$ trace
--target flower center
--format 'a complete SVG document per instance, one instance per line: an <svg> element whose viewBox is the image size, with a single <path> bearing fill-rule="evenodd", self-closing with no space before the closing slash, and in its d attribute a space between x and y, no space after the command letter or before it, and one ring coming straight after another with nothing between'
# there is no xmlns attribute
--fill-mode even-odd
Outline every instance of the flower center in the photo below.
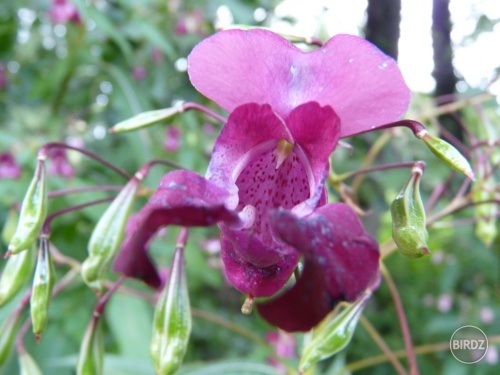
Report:
<svg viewBox="0 0 500 375"><path fill-rule="evenodd" d="M256 212L254 225L251 229L265 243L272 240L269 225L269 211L280 207L290 209L309 198L310 188L306 171L295 151L293 145L285 141L287 144L273 143L270 147L255 154L237 177L236 184L239 190L238 194L239 200L237 211L241 210L247 205L255 206Z"/></svg>

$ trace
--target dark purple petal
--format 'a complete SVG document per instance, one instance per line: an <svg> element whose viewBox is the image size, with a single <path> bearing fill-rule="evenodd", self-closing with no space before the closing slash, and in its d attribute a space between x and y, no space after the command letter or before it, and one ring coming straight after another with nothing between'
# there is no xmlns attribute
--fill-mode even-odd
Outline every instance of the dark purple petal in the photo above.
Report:
<svg viewBox="0 0 500 375"><path fill-rule="evenodd" d="M308 53L303 52L287 40L269 31L256 29L247 31L234 29L220 32L206 39L197 45L188 57L188 71L192 84L203 94L230 112L244 103L270 104L275 112L282 118L287 118L292 109L304 103L314 101L324 106L331 106L341 119L341 137L346 137L373 129L383 124L398 120L408 108L410 93L395 62L370 43L361 38L350 35L337 35L330 39L323 47Z"/></svg>
<svg viewBox="0 0 500 375"><path fill-rule="evenodd" d="M304 272L294 286L276 299L258 305L259 312L269 322L287 331L307 331L321 321L338 301L352 301L369 286L372 279L377 276L379 264L378 244L364 231L358 218L349 206L338 202L320 207L312 214L305 218L299 218L285 210L277 210L273 217L273 227L277 236L303 254L304 258Z"/></svg>
<svg viewBox="0 0 500 375"><path fill-rule="evenodd" d="M221 246L222 250L221 255L224 263L226 275L235 288L243 293L250 294L255 297L265 297L273 295L281 289L289 279L295 268L299 258L300 254L292 249L288 246L281 244L264 245L260 243L258 239L254 237L245 238L249 232L240 232L237 236L223 229L221 232ZM252 259L255 263L262 264L271 260L276 262L267 266L258 266L244 259ZM247 245L257 246L257 248L245 247L247 241L252 241ZM244 253L245 258L241 257Z"/></svg>
<svg viewBox="0 0 500 375"><path fill-rule="evenodd" d="M114 270L127 276L140 279L153 287L158 287L161 282L155 267L147 253L147 243L159 228L169 225L192 226L209 226L221 221L230 224L236 224L240 221L237 215L225 207L224 200L228 196L227 192L193 172L189 171L177 171L166 174L162 179L158 190L135 218L136 228L131 235L127 237L117 258Z"/></svg>

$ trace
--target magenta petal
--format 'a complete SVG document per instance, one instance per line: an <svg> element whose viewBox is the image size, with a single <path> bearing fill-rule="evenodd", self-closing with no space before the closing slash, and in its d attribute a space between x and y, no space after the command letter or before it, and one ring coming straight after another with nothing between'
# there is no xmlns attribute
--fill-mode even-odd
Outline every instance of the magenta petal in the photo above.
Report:
<svg viewBox="0 0 500 375"><path fill-rule="evenodd" d="M321 107L317 102L308 102L294 109L286 120L287 125L295 141L304 151L311 167L315 182L317 185L327 172L329 162L329 158L336 146L340 135L340 120L331 107Z"/></svg>
<svg viewBox="0 0 500 375"><path fill-rule="evenodd" d="M290 133L283 121L275 114L269 105L260 105L253 103L249 103L236 108L230 115L227 122L216 141L206 177L210 180L225 188L232 192L235 190L233 174L238 164L243 156L258 145L268 141L276 141L284 139L292 143L292 138Z"/></svg>
<svg viewBox="0 0 500 375"><path fill-rule="evenodd" d="M239 222L238 216L224 206L224 200L228 195L228 193L193 172L187 171L175 171L164 176L157 191L151 198L135 219L136 223L136 229L125 241L115 263L114 270L127 276L140 279L153 287L158 287L161 282L155 267L147 253L147 243L160 227L170 225L193 226L210 226L222 221L232 225Z"/></svg>
<svg viewBox="0 0 500 375"><path fill-rule="evenodd" d="M198 44L188 57L188 70L192 84L203 94L230 112L243 103L254 102L260 104L269 104L280 117L287 118L292 109L306 102L315 101L324 106L331 106L341 119L341 137L346 137L374 129L383 124L397 121L408 108L410 94L399 69L394 61L364 39L350 35L336 35L322 47L311 52L305 53L283 38L269 31L256 29L252 30L229 30L220 32Z"/></svg>
<svg viewBox="0 0 500 375"><path fill-rule="evenodd" d="M279 210L275 213L273 222L276 235L286 243L294 247L304 255L304 272L295 285L278 298L258 305L259 312L265 319L283 329L290 331L306 331L321 321L335 303L342 301L352 301L369 286L372 279L377 276L379 264L378 244L364 231L358 218L349 206L339 203L335 203L321 207L308 217L298 218L286 210Z"/></svg>

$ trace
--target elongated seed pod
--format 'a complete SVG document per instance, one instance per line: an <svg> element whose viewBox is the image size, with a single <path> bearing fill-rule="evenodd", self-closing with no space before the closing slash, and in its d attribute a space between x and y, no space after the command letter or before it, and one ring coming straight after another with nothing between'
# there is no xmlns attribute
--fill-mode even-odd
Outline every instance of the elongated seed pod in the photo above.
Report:
<svg viewBox="0 0 500 375"><path fill-rule="evenodd" d="M80 350L77 368L77 375L103 375L103 362L104 350L102 333L99 322L97 317L93 317L86 331L81 345Z"/></svg>
<svg viewBox="0 0 500 375"><path fill-rule="evenodd" d="M0 368L6 362L13 348L16 335L21 317L21 314L15 312L8 317L0 326Z"/></svg>
<svg viewBox="0 0 500 375"><path fill-rule="evenodd" d="M19 221L15 232L8 247L7 255L16 254L30 247L33 242L37 239L40 230L46 217L47 209L47 197L45 171L45 163L43 158L39 158L34 176L23 201L19 217Z"/></svg>
<svg viewBox="0 0 500 375"><path fill-rule="evenodd" d="M35 273L34 277L30 302L33 331L38 342L40 338L41 333L45 328L47 324L49 307L55 277L55 273L49 249L49 239L45 236L40 237L40 245Z"/></svg>
<svg viewBox="0 0 500 375"><path fill-rule="evenodd" d="M139 185L139 181L135 176L122 190L114 200L102 216L96 226L91 236L88 246L89 257L84 262L82 266L82 276L84 280L91 288L97 292L101 291L103 285L105 274L113 258L116 254L123 239L126 225L137 189Z"/></svg>
<svg viewBox="0 0 500 375"><path fill-rule="evenodd" d="M23 351L19 356L20 375L43 375L39 367L30 354L25 351Z"/></svg>
<svg viewBox="0 0 500 375"><path fill-rule="evenodd" d="M150 348L150 352L158 375L168 375L173 374L178 370L182 363L187 347L191 330L191 314L185 272L183 249L177 247L174 257L170 273L168 282L161 294L156 307L153 323L153 336Z"/></svg>
<svg viewBox="0 0 500 375"><path fill-rule="evenodd" d="M28 250L17 254L11 255L8 259L0 279L0 307L12 300L18 293L31 277L34 268L36 251L33 247Z"/></svg>

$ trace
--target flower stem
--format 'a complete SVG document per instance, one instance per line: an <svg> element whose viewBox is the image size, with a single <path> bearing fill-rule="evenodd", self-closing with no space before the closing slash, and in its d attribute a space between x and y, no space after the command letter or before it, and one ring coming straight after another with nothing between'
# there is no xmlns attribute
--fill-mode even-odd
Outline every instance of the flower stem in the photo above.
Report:
<svg viewBox="0 0 500 375"><path fill-rule="evenodd" d="M127 172L107 161L102 158L96 154L83 148L81 148L63 143L55 142L51 142L53 143L48 143L41 147L38 153L39 157L46 158L48 157L49 151L52 148L63 148L73 150L79 152L84 155L90 158L95 160L112 170L116 172L125 178L130 180L131 176Z"/></svg>
<svg viewBox="0 0 500 375"><path fill-rule="evenodd" d="M415 166L425 164L425 163L421 161L415 162L404 162L379 165L371 167L359 169L354 171L341 174L333 177L336 182L340 182L353 177L363 174L379 171L395 169L404 168L412 168Z"/></svg>
<svg viewBox="0 0 500 375"><path fill-rule="evenodd" d="M388 270L385 265L381 261L380 266L381 273L387 284L394 302L400 325L406 349L410 373L412 375L418 375L419 372L414 351L410 332L408 324L402 303L396 286Z"/></svg>
<svg viewBox="0 0 500 375"><path fill-rule="evenodd" d="M361 314L360 322L371 337L379 347L385 354L388 359L399 374L403 375L407 374L407 372L399 361L394 354L394 353L388 346L381 336L376 330L372 324Z"/></svg>
<svg viewBox="0 0 500 375"><path fill-rule="evenodd" d="M184 102L186 103L182 103L182 110L185 111L193 109L200 111L220 122L224 124L225 123L227 122L227 119L206 107L194 102Z"/></svg>

